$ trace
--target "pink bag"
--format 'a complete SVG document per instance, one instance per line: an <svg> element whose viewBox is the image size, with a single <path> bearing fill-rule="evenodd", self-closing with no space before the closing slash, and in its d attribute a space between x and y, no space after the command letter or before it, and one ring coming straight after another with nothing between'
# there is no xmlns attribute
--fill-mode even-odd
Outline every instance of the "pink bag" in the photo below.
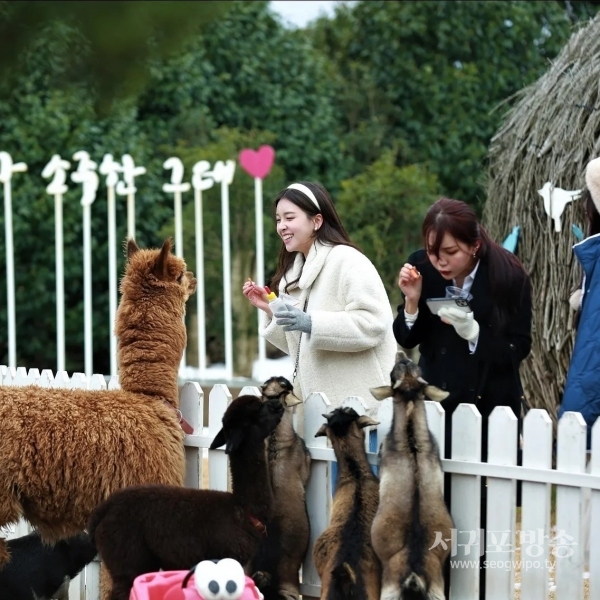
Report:
<svg viewBox="0 0 600 600"><path fill-rule="evenodd" d="M210 561L203 561L189 571L165 571L149 573L138 576L134 581L129 600L264 600L262 595L251 578L245 575L241 566L238 562L232 559L223 559L217 563ZM230 589L234 583L235 590Z"/></svg>

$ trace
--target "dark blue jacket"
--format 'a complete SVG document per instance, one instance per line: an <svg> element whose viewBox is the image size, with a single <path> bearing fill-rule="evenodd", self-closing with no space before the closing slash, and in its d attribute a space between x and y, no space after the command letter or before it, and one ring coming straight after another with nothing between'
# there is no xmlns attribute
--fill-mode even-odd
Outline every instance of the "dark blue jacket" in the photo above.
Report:
<svg viewBox="0 0 600 600"><path fill-rule="evenodd" d="M574 252L585 273L585 283L580 318L573 352L567 376L563 398L558 415L559 419L565 411L573 411L581 413L588 426L588 450L591 445L591 428L600 414L600 233L589 237L574 246Z"/></svg>

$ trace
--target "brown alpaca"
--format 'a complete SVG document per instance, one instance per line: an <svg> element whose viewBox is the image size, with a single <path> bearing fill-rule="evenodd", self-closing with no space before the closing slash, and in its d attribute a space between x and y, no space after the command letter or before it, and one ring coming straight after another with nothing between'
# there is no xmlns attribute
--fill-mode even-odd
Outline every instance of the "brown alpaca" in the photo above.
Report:
<svg viewBox="0 0 600 600"><path fill-rule="evenodd" d="M44 541L53 542L76 534L84 529L93 509L115 490L135 484L152 483L183 485L184 469L183 433L177 416L178 402L177 372L186 342L186 332L183 320L186 300L195 290L196 281L183 260L171 254L171 242L167 239L160 250L139 249L134 240L129 240L127 246L127 266L120 288L122 295L116 318L116 333L119 339L119 376L122 390L96 391L40 388L36 386L18 387L0 387L0 528L24 517L39 531ZM0 567L9 560L6 542L0 537Z"/></svg>
<svg viewBox="0 0 600 600"><path fill-rule="evenodd" d="M265 440L280 422L284 409L280 402L263 402L255 396L243 395L234 400L227 409L222 420L223 425L210 447L215 449L225 445L229 459L232 481L232 492L178 488L170 486L135 486L115 492L92 513L88 529L114 583L110 600L128 600L135 576L161 569L166 570L187 570L203 560L234 558L246 568L257 551L261 538L270 533L266 524L270 522L273 512L273 499L267 464ZM227 598L229 594L217 597Z"/></svg>

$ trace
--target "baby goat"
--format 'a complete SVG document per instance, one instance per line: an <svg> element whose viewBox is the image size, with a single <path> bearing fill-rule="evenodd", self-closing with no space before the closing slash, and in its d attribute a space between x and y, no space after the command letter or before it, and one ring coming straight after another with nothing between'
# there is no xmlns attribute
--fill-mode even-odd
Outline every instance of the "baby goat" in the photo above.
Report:
<svg viewBox="0 0 600 600"><path fill-rule="evenodd" d="M403 352L397 352L395 365L391 373L391 385L370 389L375 398L381 400L392 396L394 407L392 426L382 445L380 452L380 504L372 526L372 544L383 565L381 600L444 600L443 567L450 551L449 546L438 541L450 539L453 522L444 502L442 488L443 477L438 445L428 427L424 402L425 395L433 400L442 400L449 394L427 384L421 377L419 367L407 358Z"/></svg>
<svg viewBox="0 0 600 600"><path fill-rule="evenodd" d="M97 554L90 537L85 533L60 541L53 545L45 544L37 531L18 538L8 540L7 545L12 559L0 569L0 600L48 600L52 598L68 600L69 583Z"/></svg>
<svg viewBox="0 0 600 600"><path fill-rule="evenodd" d="M379 482L373 473L365 452L365 438L363 428L379 423L366 415L360 416L350 407L336 409L328 415L323 415L328 421L319 430L315 436L327 436L332 443L338 464L339 471L337 487L333 502L330 525L316 540L313 553L315 566L321 579L321 600L342 600L349 599L380 600L381 564L371 545L371 526L376 513L379 499Z"/></svg>
<svg viewBox="0 0 600 600"><path fill-rule="evenodd" d="M247 567L258 549L261 538L267 533L266 525L273 517L273 495L267 465L265 440L280 422L284 409L280 402L265 402L253 395L243 395L234 400L227 409L222 420L222 427L209 448L215 449L225 445L229 458L232 481L232 492L198 490L169 486L141 486L126 488L113 494L95 510L91 517L88 529L109 572L113 583L112 600L127 600L135 577L141 574L160 570L186 570L203 560L232 558Z"/></svg>
<svg viewBox="0 0 600 600"><path fill-rule="evenodd" d="M294 431L293 422L294 407L303 402L293 394L293 385L285 377L271 377L261 387L263 401L274 401L283 403L285 411L281 421L267 442L269 471L274 494L274 512L272 521L268 525L269 535L262 540L259 550L253 562L251 572L266 600L276 600L281 597L290 600L299 600L299 571L308 547L310 530L305 494L310 471L311 458L303 439Z"/></svg>

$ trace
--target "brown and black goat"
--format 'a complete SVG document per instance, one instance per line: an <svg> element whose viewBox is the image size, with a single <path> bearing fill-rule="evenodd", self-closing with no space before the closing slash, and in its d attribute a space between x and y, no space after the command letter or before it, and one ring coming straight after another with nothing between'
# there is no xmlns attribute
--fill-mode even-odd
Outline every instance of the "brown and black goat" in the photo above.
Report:
<svg viewBox="0 0 600 600"><path fill-rule="evenodd" d="M263 402L280 402L285 408L284 414L279 424L267 441L267 454L274 499L274 511L273 518L268 525L269 535L263 539L252 565L251 572L266 600L275 600L280 597L289 600L298 600L300 595L299 586L299 571L308 548L310 531L309 519L306 504L306 487L310 473L310 454L303 440L296 432L293 425L294 407L303 402L293 394L293 385L285 377L271 377L261 386Z"/></svg>
<svg viewBox="0 0 600 600"><path fill-rule="evenodd" d="M359 416L350 406L336 409L325 417L328 421L319 430L315 436L327 436L332 443L338 464L338 480L331 513L330 525L316 540L313 552L314 563L321 580L321 600L344 600L349 599L380 600L381 564L371 545L371 526L376 513L379 499L379 482L368 461L365 450L365 438L363 428L379 423L366 415Z"/></svg>
<svg viewBox="0 0 600 600"><path fill-rule="evenodd" d="M380 452L380 504L372 526L371 536L373 547L381 561L383 569L381 600L445 600L443 567L450 551L449 545L439 541L450 539L453 522L444 502L442 488L443 476L438 445L428 427L424 399L443 400L448 394L426 383L421 376L419 367L407 358L403 352L398 352L391 376L391 385L371 389L372 393L379 401L392 396L394 407L392 426L383 443Z"/></svg>
<svg viewBox="0 0 600 600"><path fill-rule="evenodd" d="M263 402L254 395L243 395L234 400L227 409L222 420L222 428L211 443L211 450L225 445L229 460L232 479L232 492L198 490L169 486L135 486L118 491L97 507L90 519L88 530L113 581L111 600L128 600L134 578L141 574L155 571L188 569L204 560L232 558L249 567L273 514L273 497L267 463L265 440L280 422L284 409L280 402Z"/></svg>

